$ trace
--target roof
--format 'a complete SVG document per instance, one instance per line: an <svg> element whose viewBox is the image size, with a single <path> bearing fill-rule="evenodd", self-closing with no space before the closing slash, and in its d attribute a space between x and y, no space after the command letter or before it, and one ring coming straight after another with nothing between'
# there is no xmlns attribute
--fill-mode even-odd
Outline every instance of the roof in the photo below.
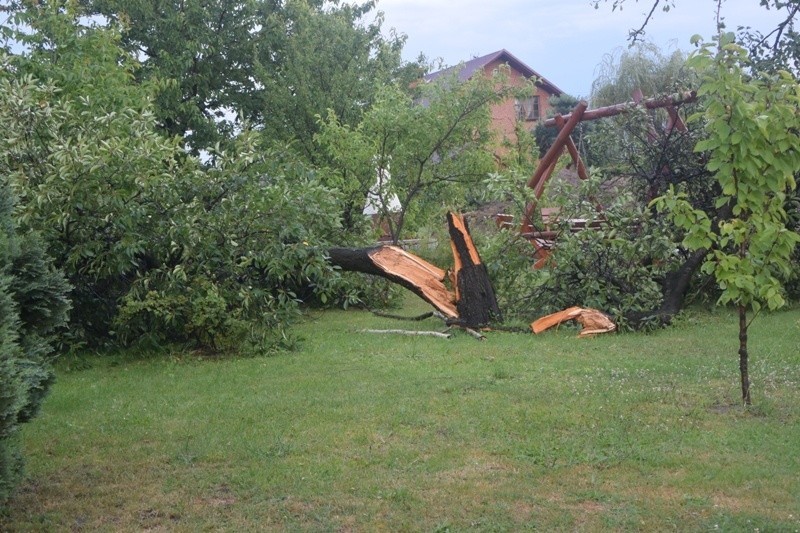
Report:
<svg viewBox="0 0 800 533"><path fill-rule="evenodd" d="M512 68L523 74L527 78L535 77L538 81L536 84L557 96L563 94L563 91L505 49L503 49L487 55L475 58L455 66L425 75L424 81L429 82L441 77L457 72L459 81L465 81L469 79L477 72L482 72L485 67L491 63L498 60L503 63L507 63Z"/></svg>

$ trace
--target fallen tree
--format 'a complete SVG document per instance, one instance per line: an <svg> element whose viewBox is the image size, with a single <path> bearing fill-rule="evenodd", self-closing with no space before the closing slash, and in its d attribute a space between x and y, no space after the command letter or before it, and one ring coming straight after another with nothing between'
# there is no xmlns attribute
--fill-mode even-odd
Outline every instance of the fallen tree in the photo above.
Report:
<svg viewBox="0 0 800 533"><path fill-rule="evenodd" d="M470 328L479 328L501 319L501 314L487 270L471 237L466 220L460 214L448 213L447 218L454 265L452 270L446 271L396 246L386 245L367 248L333 248L328 251L330 263L346 271L360 272L385 278L408 289L430 304L444 316L447 324Z"/></svg>

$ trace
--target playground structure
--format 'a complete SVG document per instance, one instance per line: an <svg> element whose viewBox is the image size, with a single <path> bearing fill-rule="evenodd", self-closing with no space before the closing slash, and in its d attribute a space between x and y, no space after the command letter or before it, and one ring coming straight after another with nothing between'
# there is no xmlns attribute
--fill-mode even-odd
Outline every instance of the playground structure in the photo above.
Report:
<svg viewBox="0 0 800 533"><path fill-rule="evenodd" d="M668 133L674 130L685 132L687 128L677 110L678 106L696 101L697 96L695 91L682 92L659 98L643 99L642 91L636 90L630 102L587 110L588 106L586 101L581 100L567 116L558 115L545 121L545 126L558 128L559 132L551 146L539 161L535 170L527 184L534 192L535 200L528 204L519 230L535 247L535 267L541 267L547 259L554 242L560 232L550 228L550 224L557 221L559 211L545 208L539 210L545 228L535 228L532 221L545 187L554 172L557 163L565 150L569 153L578 176L582 180L588 180L588 173L571 135L580 122L589 121L620 115L642 107L648 110L664 108L669 118L664 128ZM577 220L569 220L569 231L579 231L588 227L597 226L601 221ZM498 224L502 227L508 227L513 223L509 215L498 215ZM652 126L649 137L653 142L656 137L655 130ZM602 206L596 203L597 210L602 215Z"/></svg>

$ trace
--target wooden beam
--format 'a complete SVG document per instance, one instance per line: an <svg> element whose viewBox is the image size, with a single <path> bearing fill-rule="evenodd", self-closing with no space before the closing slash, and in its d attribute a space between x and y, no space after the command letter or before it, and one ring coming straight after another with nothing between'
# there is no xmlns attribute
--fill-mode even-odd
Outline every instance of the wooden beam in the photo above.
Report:
<svg viewBox="0 0 800 533"><path fill-rule="evenodd" d="M577 148L577 147L570 135L566 141L566 146L572 158L573 162L575 162L578 175L580 179L585 181L588 180L588 173ZM560 131L565 126L566 122L563 116L559 115L555 117L557 125Z"/></svg>
<svg viewBox="0 0 800 533"><path fill-rule="evenodd" d="M566 119L564 126L559 132L552 145L541 159L534 174L528 182L529 188L535 188L539 181L546 171L557 159L572 131L581 119L588 106L587 102L582 100L576 106Z"/></svg>
<svg viewBox="0 0 800 533"><path fill-rule="evenodd" d="M663 97L646 100L640 103L647 109L654 109L672 106L685 103L690 103L696 101L697 95L695 91L686 91L688 92L677 93ZM585 111L582 115L582 120L587 121L614 116L625 113L638 105L635 101L624 103ZM544 122L545 126L552 127L557 125L555 118L550 118ZM571 118L572 113L564 117L568 122Z"/></svg>
<svg viewBox="0 0 800 533"><path fill-rule="evenodd" d="M587 101L581 100L575 107L569 118L562 127L552 145L540 160L534 173L527 185L534 190L536 198L540 198L544 188L544 183L548 180L554 169L557 161L566 145L571 133L580 121L588 105ZM535 207L535 203L531 203L526 208L525 215L522 222L524 227L526 224L530 224L533 211Z"/></svg>

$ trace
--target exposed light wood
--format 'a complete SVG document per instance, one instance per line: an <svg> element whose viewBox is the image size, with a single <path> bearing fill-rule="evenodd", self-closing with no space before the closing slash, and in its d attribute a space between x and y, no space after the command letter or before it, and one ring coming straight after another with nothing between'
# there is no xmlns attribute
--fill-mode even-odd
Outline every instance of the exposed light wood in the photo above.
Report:
<svg viewBox="0 0 800 533"><path fill-rule="evenodd" d="M579 337L585 337L597 334L612 332L616 330L616 325L603 313L597 310L589 308L571 307L564 310L539 318L531 324L532 331L537 334L567 321L574 320L581 324L582 328Z"/></svg>
<svg viewBox="0 0 800 533"><path fill-rule="evenodd" d="M479 328L495 320L499 320L501 315L487 271L473 242L465 219L461 214L447 213L448 224L455 266L451 271L446 271L396 246L388 245L357 249L349 248L334 248L327 250L330 262L343 270L361 272L386 278L407 288L432 305L445 319L446 323L463 327ZM449 277L454 291L448 288L443 281Z"/></svg>
<svg viewBox="0 0 800 533"><path fill-rule="evenodd" d="M422 292L422 297L448 318L458 318L459 315L455 304L456 298L447 288L443 282L446 275L445 271L395 246L384 246L375 249L368 254L370 258L376 266L384 271L404 280L416 287Z"/></svg>

